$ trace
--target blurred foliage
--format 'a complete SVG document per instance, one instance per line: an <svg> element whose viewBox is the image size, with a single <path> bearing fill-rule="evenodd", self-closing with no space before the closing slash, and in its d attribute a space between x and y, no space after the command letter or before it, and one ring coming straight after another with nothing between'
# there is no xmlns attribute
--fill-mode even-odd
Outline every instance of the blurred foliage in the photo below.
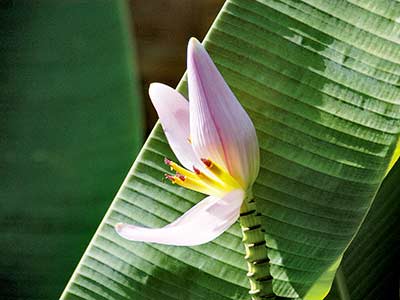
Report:
<svg viewBox="0 0 400 300"><path fill-rule="evenodd" d="M126 3L121 1L28 1L2 2L0 10L0 59L1 63L0 74L0 192L1 196L0 209L0 299L56 299L60 294L113 197L142 143L142 109L136 82L136 72Z"/></svg>
<svg viewBox="0 0 400 300"><path fill-rule="evenodd" d="M333 289L326 300L346 300L340 292L343 288L338 281L341 280L347 290L351 300L375 300L379 299L390 300L394 300L399 299L399 263L400 245L399 241L400 233L400 187L399 183L400 173L400 162L399 159L383 182L367 216L362 225L358 233L352 242L344 255L341 267L341 272L337 279Z"/></svg>

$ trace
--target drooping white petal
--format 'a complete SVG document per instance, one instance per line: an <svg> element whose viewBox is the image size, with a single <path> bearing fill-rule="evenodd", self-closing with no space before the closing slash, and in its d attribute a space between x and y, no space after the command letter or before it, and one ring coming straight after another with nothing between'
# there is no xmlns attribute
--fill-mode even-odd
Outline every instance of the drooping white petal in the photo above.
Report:
<svg viewBox="0 0 400 300"><path fill-rule="evenodd" d="M230 174L235 178L246 188L254 182L259 170L259 150L257 138L254 126L248 115L236 98L214 64L204 48L197 40L192 38L189 43L188 50L188 77L190 116L190 129L192 145L194 150L198 156L211 159L226 167Z"/></svg>
<svg viewBox="0 0 400 300"><path fill-rule="evenodd" d="M159 83L151 83L149 90L149 95L158 114L162 126L170 146L180 163L188 169L192 169L193 164L198 161L198 160L189 141L190 134L189 127L189 105L186 99L174 89L166 85Z"/></svg>
<svg viewBox="0 0 400 300"><path fill-rule="evenodd" d="M192 246L206 243L216 238L226 230L238 219L242 202L244 198L244 190L235 190L230 192L221 198L210 196L201 201L182 216L170 224L162 228L147 228L126 224L119 223L115 227L118 234L127 239L135 241L151 242L162 244L182 246Z"/></svg>

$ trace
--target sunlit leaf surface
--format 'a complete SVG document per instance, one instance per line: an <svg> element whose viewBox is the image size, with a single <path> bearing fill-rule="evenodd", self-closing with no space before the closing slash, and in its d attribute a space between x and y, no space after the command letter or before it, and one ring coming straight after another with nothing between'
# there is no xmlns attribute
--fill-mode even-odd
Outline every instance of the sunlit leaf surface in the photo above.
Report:
<svg viewBox="0 0 400 300"><path fill-rule="evenodd" d="M328 293L338 262L363 220L385 175L393 153L400 129L400 94L398 83L400 71L399 24L395 21L400 13L399 6L396 2L349 1L233 0L227 2L205 40L206 47L236 94L254 121L260 142L262 158L260 175L254 188L264 226L275 293L288 298L320 300ZM173 157L160 127L156 126L119 192L63 294L62 299L249 299L240 230L237 225L212 243L197 247L185 248L128 242L115 235L113 225L120 221L150 226L162 226L172 221L200 200L202 196L163 182L162 178L167 169L162 163L164 157ZM178 88L183 92L187 89L184 81Z"/></svg>

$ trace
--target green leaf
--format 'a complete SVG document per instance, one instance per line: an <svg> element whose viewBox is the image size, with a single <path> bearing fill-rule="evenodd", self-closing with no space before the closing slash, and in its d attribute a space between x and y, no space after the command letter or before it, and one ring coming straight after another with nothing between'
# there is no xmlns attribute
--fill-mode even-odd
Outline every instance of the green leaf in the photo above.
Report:
<svg viewBox="0 0 400 300"><path fill-rule="evenodd" d="M274 292L283 297L321 300L326 296L341 258L360 226L386 173L400 132L400 115L398 77L400 73L398 35L400 25L393 21L399 8L385 3L276 0L228 0L205 40L206 47L233 90L254 121L261 146L261 171L254 190L265 231ZM240 228L236 225L210 244L194 247L177 247L129 242L116 236L113 225L120 221L154 227L162 226L174 220L204 197L161 181L163 173L169 170L162 164L164 156L171 157L171 152L160 127L156 126L122 186L63 294L62 299L249 299ZM185 94L186 84L184 80L178 89Z"/></svg>
<svg viewBox="0 0 400 300"><path fill-rule="evenodd" d="M400 215L400 188L399 184L400 172L400 162L398 162L385 179L359 232L344 255L341 268L343 273L341 276L342 284L335 285L327 300L347 300L347 298L340 298L340 292L345 289L347 290L351 300L385 300L398 298L398 270L397 266L400 247L398 240L400 233L400 224L398 216Z"/></svg>
<svg viewBox="0 0 400 300"><path fill-rule="evenodd" d="M400 138L397 143L396 148L389 165L387 173L388 172L391 170L398 160L400 156Z"/></svg>
<svg viewBox="0 0 400 300"><path fill-rule="evenodd" d="M81 1L2 1L0 5L1 40L0 51L1 62L0 75L0 179L1 202L0 207L0 299L56 299L60 294L117 190L142 143L141 104L135 81L136 74L132 70L132 49L126 16L120 4L114 1L98 1L92 3Z"/></svg>

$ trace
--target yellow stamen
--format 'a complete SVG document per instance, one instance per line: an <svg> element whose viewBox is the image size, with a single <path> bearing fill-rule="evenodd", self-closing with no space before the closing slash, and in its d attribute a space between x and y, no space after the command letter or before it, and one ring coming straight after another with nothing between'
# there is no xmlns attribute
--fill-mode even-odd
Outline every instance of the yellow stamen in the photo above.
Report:
<svg viewBox="0 0 400 300"><path fill-rule="evenodd" d="M203 183L198 179L197 180L190 177L185 176L181 174L178 173L174 176L166 174L165 176L173 183L189 189L209 195L223 196L223 190L219 190L213 189Z"/></svg>
<svg viewBox="0 0 400 300"><path fill-rule="evenodd" d="M200 180L206 184L215 188L215 189L222 190L228 190L226 184L225 184L219 180L217 180L208 176L200 171L200 170L193 166L193 169L195 173Z"/></svg>
<svg viewBox="0 0 400 300"><path fill-rule="evenodd" d="M168 165L171 169L177 171L175 176L167 174L164 176L173 183L189 189L210 195L221 196L232 190L241 187L232 176L219 165L207 159L202 159L203 162L213 176L209 176L193 166L194 173L182 167L169 159L165 158L164 162Z"/></svg>
<svg viewBox="0 0 400 300"><path fill-rule="evenodd" d="M187 177L192 177L190 178L196 179L196 174L193 173L180 166L174 162L166 158L164 160L165 164L166 164L172 169L170 170L175 170L176 172L181 174Z"/></svg>
<svg viewBox="0 0 400 300"><path fill-rule="evenodd" d="M202 173L196 168L194 167L195 172L191 172L172 161L166 158L165 157L164 161L171 169L176 171L177 175L183 175L186 180L190 179L189 183L194 187L195 184L199 186L196 188L192 188L188 187L188 188L205 193L215 195L220 195L222 191L226 190L225 186L218 181L209 177ZM170 175L166 176L167 178L171 180L171 182L176 183L175 177Z"/></svg>
<svg viewBox="0 0 400 300"><path fill-rule="evenodd" d="M218 164L214 162L209 159L206 159L202 158L201 160L212 174L216 176L225 186L228 186L232 188L239 188L241 187L239 183L223 168Z"/></svg>

